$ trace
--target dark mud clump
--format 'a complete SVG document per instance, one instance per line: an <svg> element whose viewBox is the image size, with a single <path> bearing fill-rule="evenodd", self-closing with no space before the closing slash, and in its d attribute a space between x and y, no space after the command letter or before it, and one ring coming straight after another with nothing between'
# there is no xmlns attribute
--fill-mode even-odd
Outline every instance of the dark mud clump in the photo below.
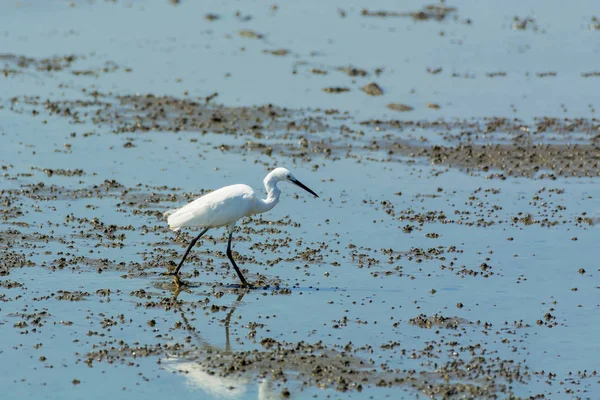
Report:
<svg viewBox="0 0 600 400"><path fill-rule="evenodd" d="M219 20L221 18L220 15L213 13L208 13L204 15L204 19L210 22Z"/></svg>
<svg viewBox="0 0 600 400"><path fill-rule="evenodd" d="M253 30L247 29L243 29L245 30L241 30L238 32L239 36L247 38L256 39L260 39L264 38L264 35Z"/></svg>
<svg viewBox="0 0 600 400"><path fill-rule="evenodd" d="M84 170L80 169L58 169L44 168L32 167L33 170L39 170L44 172L49 176L47 177L51 177L54 175L70 177L77 176L81 176L85 175L85 174Z"/></svg>
<svg viewBox="0 0 600 400"><path fill-rule="evenodd" d="M119 97L121 104L127 107L124 114L116 112L113 119L107 114L107 122L120 122L120 131L144 131L161 129L175 131L190 131L235 133L240 130L253 130L266 129L274 122L288 114L286 110L271 105L254 107L242 107L236 108L208 105L210 99L206 98L204 102L170 97L161 97L150 95L144 96L123 96ZM127 122L132 118L136 119L135 125Z"/></svg>
<svg viewBox="0 0 600 400"><path fill-rule="evenodd" d="M274 50L263 50L264 53L269 54L276 56L285 56L289 54L289 50L285 49L276 49Z"/></svg>
<svg viewBox="0 0 600 400"><path fill-rule="evenodd" d="M55 101L29 97L14 99L11 109L16 112L24 113L23 107L42 107L51 115L58 115L68 118L74 123L90 122L103 126L112 126L115 133L128 133L158 130L175 132L182 131L197 131L203 133L223 133L236 134L241 131L251 131L260 136L260 130L285 128L287 122L281 121L291 117L292 111L270 105L251 107L228 107L212 104L212 100L217 97L217 93L199 99L181 98L167 96L143 95L128 95L113 97L94 91L86 100L61 100Z"/></svg>
<svg viewBox="0 0 600 400"><path fill-rule="evenodd" d="M49 58L35 58L12 54L0 54L0 63L4 64L0 71L6 76L13 74L21 74L24 70L32 68L39 71L50 72L63 70L71 67L78 57L74 55L47 57Z"/></svg>
<svg viewBox="0 0 600 400"><path fill-rule="evenodd" d="M85 299L91 295L90 293L82 291L75 291L59 290L55 297L58 300L76 301L80 301Z"/></svg>
<svg viewBox="0 0 600 400"><path fill-rule="evenodd" d="M22 283L14 281L8 280L2 280L4 281L0 281L0 287L7 289L20 288L24 286Z"/></svg>
<svg viewBox="0 0 600 400"><path fill-rule="evenodd" d="M433 327L438 327L450 329L457 329L461 323L467 322L466 321L456 317L446 317L436 314L432 316L428 316L424 314L420 314L419 316L410 319L409 322L411 324L417 326L421 328L431 329Z"/></svg>
<svg viewBox="0 0 600 400"><path fill-rule="evenodd" d="M514 16L512 25L511 25L513 30L519 30L523 31L525 30L540 31L540 26L537 24L535 19L531 17L522 17Z"/></svg>
<svg viewBox="0 0 600 400"><path fill-rule="evenodd" d="M452 7L448 7L441 5L426 5L422 10L413 12L382 11L376 11L365 9L361 10L361 15L367 17L378 17L382 18L391 17L410 17L417 21L424 21L429 20L442 21L448 16L456 12L456 8Z"/></svg>
<svg viewBox="0 0 600 400"><path fill-rule="evenodd" d="M336 94L347 92L348 92L352 89L345 87L325 87L327 88L323 88L322 90L327 93Z"/></svg>
<svg viewBox="0 0 600 400"><path fill-rule="evenodd" d="M347 66L345 67L339 67L338 70L346 74L351 77L363 77L367 76L368 72L364 69L356 67L351 66Z"/></svg>
<svg viewBox="0 0 600 400"><path fill-rule="evenodd" d="M73 66L78 61L87 59L87 56L70 55L36 58L13 54L0 54L0 73L6 77L13 75L17 75L22 74L29 70L33 70L50 74L67 71L76 76L91 76L98 77L100 74L114 72L122 68L115 63L110 61L104 62L104 66L90 69L74 69ZM131 72L130 68L124 67L123 70L127 72Z"/></svg>
<svg viewBox="0 0 600 400"><path fill-rule="evenodd" d="M593 71L589 72L580 74L583 76L581 77L587 78L596 77L600 77L600 71Z"/></svg>
<svg viewBox="0 0 600 400"><path fill-rule="evenodd" d="M560 176L590 177L595 176L600 176L600 145L592 145L536 144L521 146L498 144L494 145L461 145L456 147L436 146L421 149L417 154L430 158L433 164L441 164L479 170L486 172L496 170L505 171L505 174L497 174L496 177L504 179L508 176L543 177L554 179Z"/></svg>
<svg viewBox="0 0 600 400"><path fill-rule="evenodd" d="M414 108L408 105L403 104L399 103L391 103L387 105L387 109L388 108L391 110L402 112L405 112L414 110Z"/></svg>
<svg viewBox="0 0 600 400"><path fill-rule="evenodd" d="M376 83L372 82L362 87L361 90L365 92L367 94L373 96L379 96L383 95L383 91L380 86Z"/></svg>
<svg viewBox="0 0 600 400"><path fill-rule="evenodd" d="M318 75L326 75L329 73L326 70L318 68L313 68L309 71L313 74Z"/></svg>
<svg viewBox="0 0 600 400"><path fill-rule="evenodd" d="M431 129L440 133L443 140L440 144L428 145L426 140L419 144L412 144L380 141L381 147L407 154L413 157L426 157L434 164L447 165L464 169L471 173L491 172L488 178L524 177L542 179L555 179L559 177L589 177L600 176L600 138L598 122L592 119L561 119L545 117L535 119L530 125L522 121L503 118L488 118L481 121L452 123L441 121L432 122L395 120L389 121L374 120L361 122L362 125L375 127L376 130L404 132L416 129ZM399 110L406 109L402 105Z"/></svg>

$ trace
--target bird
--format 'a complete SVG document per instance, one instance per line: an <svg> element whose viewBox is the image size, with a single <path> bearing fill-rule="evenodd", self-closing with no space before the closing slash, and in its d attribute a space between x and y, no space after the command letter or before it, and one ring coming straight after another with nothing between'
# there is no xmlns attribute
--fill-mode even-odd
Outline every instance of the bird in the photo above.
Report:
<svg viewBox="0 0 600 400"><path fill-rule="evenodd" d="M237 221L244 217L269 211L280 201L280 190L277 185L280 182L290 182L312 194L315 198L319 197L316 193L302 183L286 168L279 167L272 170L263 180L267 195L266 199L261 199L250 186L243 184L237 184L223 187L200 197L181 208L170 210L164 213L170 229L176 231L186 227L201 229L200 233L190 242L182 258L174 272L167 272L166 275L172 275L176 286L180 287L184 284L179 277L179 272L189 253L196 243L209 229L225 227L228 235L228 240L226 254L241 282L243 287L249 287L248 283L232 257L231 246L233 232Z"/></svg>

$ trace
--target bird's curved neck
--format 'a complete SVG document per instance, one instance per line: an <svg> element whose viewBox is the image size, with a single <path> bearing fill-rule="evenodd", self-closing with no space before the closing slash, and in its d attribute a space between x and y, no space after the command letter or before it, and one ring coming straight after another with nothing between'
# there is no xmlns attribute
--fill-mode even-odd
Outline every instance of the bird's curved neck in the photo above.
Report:
<svg viewBox="0 0 600 400"><path fill-rule="evenodd" d="M267 193L267 199L260 199L258 202L258 207L257 213L263 213L269 211L278 203L280 195L280 191L277 186L277 182L270 179L266 179L264 183Z"/></svg>

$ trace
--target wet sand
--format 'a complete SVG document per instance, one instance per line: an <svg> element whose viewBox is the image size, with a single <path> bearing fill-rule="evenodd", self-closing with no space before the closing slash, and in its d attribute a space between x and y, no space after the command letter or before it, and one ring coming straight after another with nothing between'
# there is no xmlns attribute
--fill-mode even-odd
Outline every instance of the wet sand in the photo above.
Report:
<svg viewBox="0 0 600 400"><path fill-rule="evenodd" d="M0 125L2 186L0 190L0 318L5 346L0 352L3 390L20 398L41 398L51 390L66 399L144 396L148 398L415 398L597 398L600 392L597 364L598 288L597 231L600 220L600 127L595 108L594 44L598 33L588 4L564 11L554 2L532 13L514 1L495 7L496 14L450 4L351 8L344 5L216 5L209 10L196 3L156 1L145 4L74 2L69 5L3 5L1 21L20 18L24 26L6 25L6 48L0 56ZM241 288L225 254L225 231L212 229L197 243L182 271L187 286L178 289L164 272L173 269L196 231L170 232L161 214L225 184L246 183L261 191L263 175L276 166L285 166L321 196L316 200L282 183L283 200L272 212L241 221L234 236L234 256L254 290ZM305 27L305 21L327 22L334 33L320 37ZM477 38L507 44L491 56ZM91 28L113 16L114 30L106 34ZM569 37L579 44L571 48L556 37ZM166 27L150 29L147 24L161 19ZM568 53L557 60L553 45ZM374 51L395 44L396 52Z"/></svg>

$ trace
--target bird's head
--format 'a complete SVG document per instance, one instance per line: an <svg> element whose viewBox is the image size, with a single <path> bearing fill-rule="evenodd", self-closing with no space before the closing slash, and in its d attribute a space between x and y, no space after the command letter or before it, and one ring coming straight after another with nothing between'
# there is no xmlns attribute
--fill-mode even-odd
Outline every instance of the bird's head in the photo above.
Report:
<svg viewBox="0 0 600 400"><path fill-rule="evenodd" d="M280 181L287 181L292 183L300 187L310 193L314 196L318 198L319 197L316 193L296 179L293 175L289 170L285 168L280 167L275 169L270 173L269 173L265 179L265 181L269 180L273 180L277 182Z"/></svg>

